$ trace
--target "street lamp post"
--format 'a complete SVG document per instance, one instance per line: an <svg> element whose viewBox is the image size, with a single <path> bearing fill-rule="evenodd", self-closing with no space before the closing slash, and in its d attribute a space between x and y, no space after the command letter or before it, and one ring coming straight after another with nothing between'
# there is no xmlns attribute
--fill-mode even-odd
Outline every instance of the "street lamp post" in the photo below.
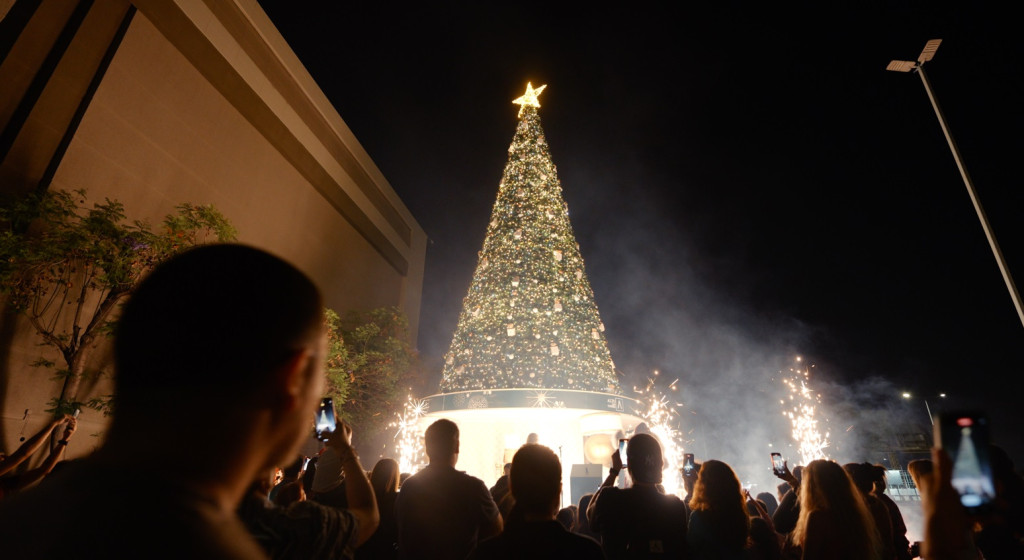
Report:
<svg viewBox="0 0 1024 560"><path fill-rule="evenodd" d="M931 87L923 68L924 63L932 59L942 39L935 39L927 42L916 62L912 61L892 60L888 65L886 69L890 71L905 72L916 72L920 77L935 112L953 155L994 256L1022 324L1024 326L1024 307L1021 302L1020 296L995 237L989 225L988 220L977 195L972 181L962 161L961 156Z"/></svg>
<svg viewBox="0 0 1024 560"><path fill-rule="evenodd" d="M934 420L933 416L928 400L929 396L921 399L924 401L931 425L934 426ZM907 400L914 398L912 394L908 392L903 392L902 397ZM946 393L940 393L934 397L942 398L946 398Z"/></svg>

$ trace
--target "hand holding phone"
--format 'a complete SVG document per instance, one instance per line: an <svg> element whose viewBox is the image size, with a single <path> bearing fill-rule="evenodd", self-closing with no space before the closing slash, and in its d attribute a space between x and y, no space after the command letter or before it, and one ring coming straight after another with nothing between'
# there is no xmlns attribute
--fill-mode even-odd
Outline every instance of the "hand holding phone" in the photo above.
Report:
<svg viewBox="0 0 1024 560"><path fill-rule="evenodd" d="M989 432L988 419L984 414L974 411L942 413L935 424L935 445L946 452L952 462L951 484L959 494L961 504L972 514L981 513L991 505L995 498L995 492L989 455Z"/></svg>
<svg viewBox="0 0 1024 560"><path fill-rule="evenodd" d="M620 468L627 468L626 459L626 450L628 442L628 438L619 439L618 452L617 450L620 460ZM614 466L614 457L613 459L613 468Z"/></svg>
<svg viewBox="0 0 1024 560"><path fill-rule="evenodd" d="M337 428L335 410L332 397L325 397L321 402L315 416L315 436L318 440L323 441L327 440L330 433L334 432Z"/></svg>
<svg viewBox="0 0 1024 560"><path fill-rule="evenodd" d="M690 476L694 473L695 467L694 456L693 452L684 454L683 467L683 472L684 476Z"/></svg>

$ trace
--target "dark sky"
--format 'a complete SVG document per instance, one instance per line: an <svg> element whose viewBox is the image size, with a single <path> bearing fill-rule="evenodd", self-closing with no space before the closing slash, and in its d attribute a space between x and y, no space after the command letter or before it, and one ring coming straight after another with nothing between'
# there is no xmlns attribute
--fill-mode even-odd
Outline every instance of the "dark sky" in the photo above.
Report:
<svg viewBox="0 0 1024 560"><path fill-rule="evenodd" d="M978 7L940 8L925 2L842 11L683 7L550 10L545 3L511 3L446 10L373 9L348 3L263 0L259 2L430 237L418 346L436 382L480 249L516 122L516 105L527 80L546 85L540 113L618 370L635 383L657 368L686 387L705 387L725 369L741 369L756 383L800 353L814 362L821 381L849 387L876 377L922 397L947 392L951 406L986 407L1003 439L1024 420L1018 401L1024 364L1024 332L918 75L884 71L890 58L915 59L927 39L944 39L934 59L925 66L1013 273L1024 283L1024 200L1018 163L1024 150L1024 53L1010 12Z"/></svg>

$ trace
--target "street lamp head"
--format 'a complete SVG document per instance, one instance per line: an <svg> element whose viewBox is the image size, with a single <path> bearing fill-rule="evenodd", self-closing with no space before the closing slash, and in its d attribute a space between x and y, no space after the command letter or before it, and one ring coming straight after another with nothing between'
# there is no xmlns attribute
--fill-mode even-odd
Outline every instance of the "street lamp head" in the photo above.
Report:
<svg viewBox="0 0 1024 560"><path fill-rule="evenodd" d="M923 64L933 58L942 40L940 39L934 39L928 41L922 51L918 58L918 62Z"/></svg>
<svg viewBox="0 0 1024 560"><path fill-rule="evenodd" d="M917 63L910 61L892 60L885 69L889 71L902 72L910 72L916 69Z"/></svg>
<svg viewBox="0 0 1024 560"><path fill-rule="evenodd" d="M910 399L912 395L908 392L903 392L901 396L905 399Z"/></svg>

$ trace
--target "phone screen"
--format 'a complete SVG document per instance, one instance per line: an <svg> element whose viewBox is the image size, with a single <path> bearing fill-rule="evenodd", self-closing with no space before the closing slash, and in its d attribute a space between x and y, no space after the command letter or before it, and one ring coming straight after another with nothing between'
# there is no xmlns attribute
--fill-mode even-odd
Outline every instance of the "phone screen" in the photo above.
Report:
<svg viewBox="0 0 1024 560"><path fill-rule="evenodd" d="M690 453L686 453L684 456L683 467L684 471L688 474L692 473L695 468L694 459L694 454Z"/></svg>
<svg viewBox="0 0 1024 560"><path fill-rule="evenodd" d="M622 463L622 467L625 468L627 467L626 460L626 450L628 439L619 439L619 444L618 449L619 453Z"/></svg>
<svg viewBox="0 0 1024 560"><path fill-rule="evenodd" d="M773 472L778 475L783 473L785 468L784 461L782 457L781 453L775 452L771 452L771 458L772 462Z"/></svg>
<svg viewBox="0 0 1024 560"><path fill-rule="evenodd" d="M315 418L315 434L316 438L322 441L326 438L325 432L333 432L336 428L336 421L334 411L333 400L329 397L323 399L317 412Z"/></svg>
<svg viewBox="0 0 1024 560"><path fill-rule="evenodd" d="M304 457L301 470L304 471L306 470L311 459L311 457Z"/></svg>
<svg viewBox="0 0 1024 560"><path fill-rule="evenodd" d="M946 451L953 462L952 484L959 494L961 502L967 509L973 512L983 509L992 503L995 497L995 493L989 456L989 429L987 417L983 414L972 412L953 412L940 415L936 428L936 444Z"/></svg>

